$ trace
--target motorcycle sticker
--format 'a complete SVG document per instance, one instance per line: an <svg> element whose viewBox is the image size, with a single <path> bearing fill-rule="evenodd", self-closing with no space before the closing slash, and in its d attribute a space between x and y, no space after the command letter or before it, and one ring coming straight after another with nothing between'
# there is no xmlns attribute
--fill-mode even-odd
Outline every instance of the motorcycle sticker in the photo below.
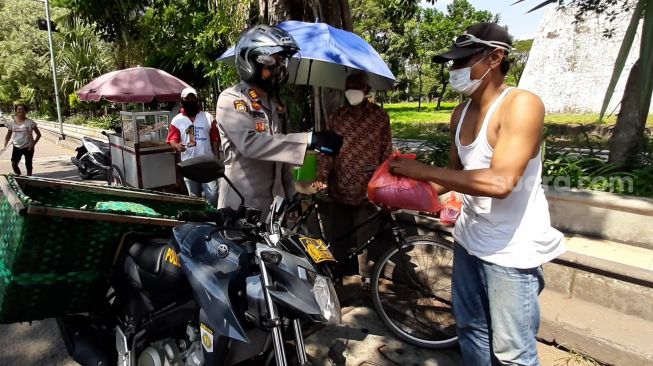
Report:
<svg viewBox="0 0 653 366"><path fill-rule="evenodd" d="M300 237L299 240L307 249L308 253L315 263L319 263L325 261L335 261L335 259L330 251L326 245L323 240L304 237Z"/></svg>
<svg viewBox="0 0 653 366"><path fill-rule="evenodd" d="M179 268L181 268L180 259L177 253L171 248L167 248L166 253L164 257L164 260Z"/></svg>
<svg viewBox="0 0 653 366"><path fill-rule="evenodd" d="M200 322L201 338L201 339L203 347L206 351L207 352L212 353L213 351L213 331L204 324Z"/></svg>

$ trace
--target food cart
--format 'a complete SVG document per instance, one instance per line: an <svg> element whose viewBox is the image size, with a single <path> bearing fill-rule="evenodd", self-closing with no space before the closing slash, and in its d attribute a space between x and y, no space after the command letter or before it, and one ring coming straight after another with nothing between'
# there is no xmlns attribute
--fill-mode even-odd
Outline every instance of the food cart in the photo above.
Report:
<svg viewBox="0 0 653 366"><path fill-rule="evenodd" d="M122 185L141 188L166 190L168 188L178 188L181 182L176 172L176 152L165 143L171 118L169 111L139 112L122 111L120 115L122 131L109 135L112 165L109 174L109 183L115 185ZM127 69L113 71L95 79L76 92L80 100L97 102L104 99L114 103L137 103L143 105L154 101L163 102L178 102L183 89L191 86L181 80L161 70L148 67L135 67Z"/></svg>
<svg viewBox="0 0 653 366"><path fill-rule="evenodd" d="M121 133L109 134L111 153L112 168L110 174L110 181L114 184L146 189L156 189L175 188L181 183L176 170L177 154L166 142L170 121L170 112L166 111L142 112L128 112L122 111L120 115L121 123Z"/></svg>

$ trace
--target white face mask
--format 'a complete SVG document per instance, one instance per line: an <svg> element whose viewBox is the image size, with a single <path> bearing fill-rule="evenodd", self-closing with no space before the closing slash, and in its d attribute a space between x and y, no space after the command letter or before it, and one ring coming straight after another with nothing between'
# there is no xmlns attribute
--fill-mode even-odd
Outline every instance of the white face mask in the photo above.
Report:
<svg viewBox="0 0 653 366"><path fill-rule="evenodd" d="M354 89L350 89L345 91L345 96L348 101L350 105L354 106L358 105L363 102L364 98L365 98L365 94L363 91Z"/></svg>
<svg viewBox="0 0 653 366"><path fill-rule="evenodd" d="M484 75L480 79L474 80L471 79L471 69L480 63L484 58L483 58L475 64L470 67L463 68L449 71L449 82L452 88L455 92L462 93L469 96L475 92L481 84L484 77L489 73L490 69L488 69Z"/></svg>

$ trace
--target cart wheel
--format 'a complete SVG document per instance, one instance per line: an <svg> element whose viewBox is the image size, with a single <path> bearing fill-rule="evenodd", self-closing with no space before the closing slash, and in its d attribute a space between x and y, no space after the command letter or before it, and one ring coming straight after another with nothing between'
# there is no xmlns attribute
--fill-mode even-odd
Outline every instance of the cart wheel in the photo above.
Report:
<svg viewBox="0 0 653 366"><path fill-rule="evenodd" d="M108 172L107 179L108 185L113 186L124 186L124 179L123 174L120 170L116 165L112 165Z"/></svg>

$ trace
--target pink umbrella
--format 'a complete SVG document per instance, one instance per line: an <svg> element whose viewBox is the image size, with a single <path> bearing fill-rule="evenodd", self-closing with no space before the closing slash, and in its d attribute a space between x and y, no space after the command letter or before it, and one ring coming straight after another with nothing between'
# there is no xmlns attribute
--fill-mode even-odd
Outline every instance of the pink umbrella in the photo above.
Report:
<svg viewBox="0 0 653 366"><path fill-rule="evenodd" d="M80 100L85 101L99 101L103 97L109 101L119 103L147 103L151 102L155 99L161 102L178 101L182 90L190 85L179 79L159 69L144 67L135 67L127 69L114 71L103 75L95 79L76 92Z"/></svg>

